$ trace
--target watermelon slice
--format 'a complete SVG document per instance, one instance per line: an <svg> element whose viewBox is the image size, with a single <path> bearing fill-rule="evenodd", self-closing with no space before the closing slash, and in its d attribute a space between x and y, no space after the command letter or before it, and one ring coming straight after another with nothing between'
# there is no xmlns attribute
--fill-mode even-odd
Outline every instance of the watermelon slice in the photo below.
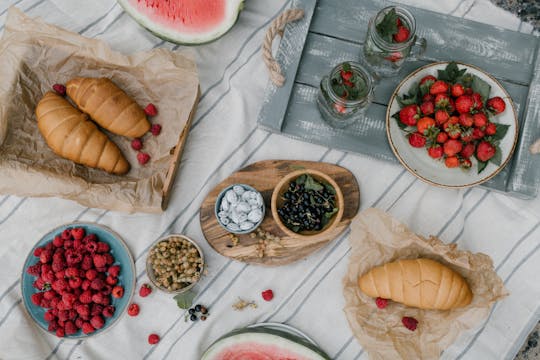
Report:
<svg viewBox="0 0 540 360"><path fill-rule="evenodd" d="M223 35L234 25L243 6L243 0L117 0L129 15L146 28L160 38L180 44L201 44L215 40Z"/></svg>
<svg viewBox="0 0 540 360"><path fill-rule="evenodd" d="M318 348L297 336L281 331L263 328L259 329L241 329L232 332L215 342L203 355L201 360L282 360L286 359L303 360L329 360L331 359Z"/></svg>

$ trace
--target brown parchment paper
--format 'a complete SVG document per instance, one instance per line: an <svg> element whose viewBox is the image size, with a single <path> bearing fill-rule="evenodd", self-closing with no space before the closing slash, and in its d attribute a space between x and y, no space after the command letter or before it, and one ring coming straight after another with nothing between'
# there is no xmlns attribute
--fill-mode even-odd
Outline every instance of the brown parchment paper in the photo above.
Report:
<svg viewBox="0 0 540 360"><path fill-rule="evenodd" d="M491 307L495 302L508 294L502 281L494 270L491 258L484 254L458 250L455 245L447 245L435 237L426 239L413 233L404 225L383 211L371 208L360 213L352 222L350 238L351 250L348 270L344 280L345 313L352 331L364 349L369 353L370 359L438 359L443 350L449 346L462 332L479 325L488 315ZM445 264L462 275L467 281L473 293L473 300L467 307L446 311L417 309L390 301L386 309L377 309L374 300L360 291L357 284L358 276L379 265L399 259L420 257L430 258ZM412 332L403 326L401 320L403 316L411 316L419 321L416 331Z"/></svg>
<svg viewBox="0 0 540 360"><path fill-rule="evenodd" d="M113 51L102 41L87 38L46 23L42 20L29 18L16 8L10 7L0 48L0 193L39 197L56 196L74 200L86 206L130 212L161 212L163 184L172 158L170 151L177 143L196 101L199 84L196 65L191 56L165 49L159 49L127 55ZM125 176L111 175L103 171L89 168L57 156L48 147L38 129L34 112L37 103L45 92L55 83L65 83L74 76L93 77L108 77L144 107L150 102L156 104L159 114L149 120L163 126L160 136L144 135L144 149L153 159L145 166L138 165L136 152L129 147L131 139L106 133L119 146L131 165L131 171Z"/></svg>

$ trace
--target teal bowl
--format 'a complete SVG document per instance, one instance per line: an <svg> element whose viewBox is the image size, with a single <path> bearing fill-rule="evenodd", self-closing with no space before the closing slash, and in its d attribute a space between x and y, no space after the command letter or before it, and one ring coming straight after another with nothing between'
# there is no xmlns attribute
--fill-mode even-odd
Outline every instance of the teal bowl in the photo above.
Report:
<svg viewBox="0 0 540 360"><path fill-rule="evenodd" d="M133 295L136 283L134 262L131 254L126 244L118 234L105 226L93 223L79 222L74 222L57 227L42 237L31 250L24 263L21 280L21 289L24 306L29 315L39 327L48 333L56 336L54 332L48 332L48 323L44 320L44 315L47 309L34 305L31 300L31 296L39 291L32 286L36 278L26 272L27 268L39 261L39 258L33 255L35 249L39 247L43 246L52 241L55 236L60 234L66 229L70 228L81 227L85 229L86 234L92 233L96 235L99 240L108 244L111 252L115 259L114 265L120 265L121 270L118 279L118 285L124 286L124 296L118 299L111 296L111 305L115 306L115 311L113 316L109 318L105 318L105 324L102 328L97 330L90 334L85 334L80 330L76 333L71 335L67 335L63 338L74 339L84 339L98 335L109 329L116 324L128 306Z"/></svg>

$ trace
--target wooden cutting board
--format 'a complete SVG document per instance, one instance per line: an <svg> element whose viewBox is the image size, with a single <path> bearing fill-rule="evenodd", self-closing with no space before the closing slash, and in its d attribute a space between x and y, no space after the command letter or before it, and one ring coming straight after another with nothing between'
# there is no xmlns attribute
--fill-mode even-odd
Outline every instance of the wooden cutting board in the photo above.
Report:
<svg viewBox="0 0 540 360"><path fill-rule="evenodd" d="M276 266L288 264L304 258L329 243L345 230L359 210L360 196L358 184L353 174L343 167L327 163L318 162L287 160L266 160L257 162L239 170L217 185L207 196L201 205L200 214L200 220L202 231L208 242L217 252L224 256L243 262L268 266ZM287 236L276 224L271 214L270 201L274 187L282 177L291 172L303 168L315 169L325 173L333 178L340 187L343 193L345 202L344 214L340 223L331 233L305 240ZM226 187L235 183L241 183L250 185L262 193L266 208L265 217L259 228L250 234L235 235L238 239L238 244L234 245L232 235L220 226L214 212L215 202L220 192ZM264 236L257 235L259 229L272 235L266 242L262 257L260 249Z"/></svg>

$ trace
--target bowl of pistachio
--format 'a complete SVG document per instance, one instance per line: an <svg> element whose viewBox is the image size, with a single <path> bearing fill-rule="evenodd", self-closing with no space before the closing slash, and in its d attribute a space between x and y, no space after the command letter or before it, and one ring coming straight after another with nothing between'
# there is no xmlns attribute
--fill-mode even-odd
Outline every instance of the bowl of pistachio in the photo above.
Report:
<svg viewBox="0 0 540 360"><path fill-rule="evenodd" d="M204 270L205 265L203 252L199 246L191 239L186 236L178 234L171 234L157 240L152 246L147 257L146 264L146 271L151 282L159 289L165 292L173 294L177 294L185 292L191 289L200 279Z"/></svg>

